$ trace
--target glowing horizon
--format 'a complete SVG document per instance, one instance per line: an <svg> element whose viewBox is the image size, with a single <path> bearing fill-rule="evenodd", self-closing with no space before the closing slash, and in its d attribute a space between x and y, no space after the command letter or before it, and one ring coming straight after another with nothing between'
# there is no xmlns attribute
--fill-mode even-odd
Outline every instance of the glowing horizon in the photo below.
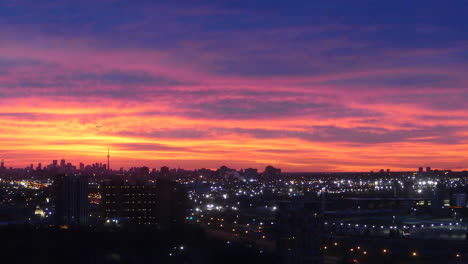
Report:
<svg viewBox="0 0 468 264"><path fill-rule="evenodd" d="M461 1L448 6L434 1L394 4L359 4L340 1L335 5L306 1L289 4L282 1L258 1L251 3L224 1L181 2L177 4L149 1L55 1L9 0L0 4L0 157L9 166L24 168L31 163L46 165L54 159L64 159L87 164L106 161L107 147L111 148L111 168L138 166L159 167L166 166L190 169L217 168L223 165L237 169L253 167L262 170L267 164L289 172L351 172L390 169L394 171L412 171L421 166L437 169L468 170L468 23L464 18L468 5Z"/></svg>

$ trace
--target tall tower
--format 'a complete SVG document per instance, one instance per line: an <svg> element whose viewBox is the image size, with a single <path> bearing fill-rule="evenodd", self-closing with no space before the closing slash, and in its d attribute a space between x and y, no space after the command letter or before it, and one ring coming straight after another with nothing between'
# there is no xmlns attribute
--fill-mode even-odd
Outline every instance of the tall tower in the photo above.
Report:
<svg viewBox="0 0 468 264"><path fill-rule="evenodd" d="M4 167L4 160L2 159L0 163L0 169L3 169Z"/></svg>
<svg viewBox="0 0 468 264"><path fill-rule="evenodd" d="M110 170L110 150L108 146L107 164L107 170L111 171Z"/></svg>

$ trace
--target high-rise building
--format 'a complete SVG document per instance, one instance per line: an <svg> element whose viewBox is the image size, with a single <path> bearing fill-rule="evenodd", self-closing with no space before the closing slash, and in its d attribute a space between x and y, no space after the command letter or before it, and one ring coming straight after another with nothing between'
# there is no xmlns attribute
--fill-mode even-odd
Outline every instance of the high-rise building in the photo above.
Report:
<svg viewBox="0 0 468 264"><path fill-rule="evenodd" d="M432 171L431 168L432 167L426 167L426 172L429 173Z"/></svg>
<svg viewBox="0 0 468 264"><path fill-rule="evenodd" d="M53 164L52 162L53 167L57 167L58 165L58 161L57 160L53 160Z"/></svg>
<svg viewBox="0 0 468 264"><path fill-rule="evenodd" d="M157 214L158 222L161 228L169 228L176 224L184 223L185 215L186 211L188 208L188 201L187 192L184 186L167 178L159 178L156 182L157 192L156 190L157 200Z"/></svg>
<svg viewBox="0 0 468 264"><path fill-rule="evenodd" d="M88 208L89 204L88 197L88 181L86 177L73 175L57 175L54 180L54 189L55 209L56 225L86 225L88 220Z"/></svg>
<svg viewBox="0 0 468 264"><path fill-rule="evenodd" d="M62 168L66 167L66 163L65 159L62 159L60 163L60 167L62 167Z"/></svg>
<svg viewBox="0 0 468 264"><path fill-rule="evenodd" d="M316 202L296 201L281 204L278 212L276 216L277 250L279 258L279 263L323 263L323 253L321 249L325 234L324 231L324 224L321 209L321 204Z"/></svg>
<svg viewBox="0 0 468 264"><path fill-rule="evenodd" d="M4 165L4 161L3 158L0 162L0 169L4 169L5 168Z"/></svg>
<svg viewBox="0 0 468 264"><path fill-rule="evenodd" d="M101 207L107 221L115 218L124 219L129 222L142 225L157 225L156 208L157 204L156 195L156 185L143 180L137 181L128 181L120 179L112 179L104 182L100 190L101 192Z"/></svg>
<svg viewBox="0 0 468 264"><path fill-rule="evenodd" d="M420 174L424 172L424 171L423 167L419 167L418 171Z"/></svg>

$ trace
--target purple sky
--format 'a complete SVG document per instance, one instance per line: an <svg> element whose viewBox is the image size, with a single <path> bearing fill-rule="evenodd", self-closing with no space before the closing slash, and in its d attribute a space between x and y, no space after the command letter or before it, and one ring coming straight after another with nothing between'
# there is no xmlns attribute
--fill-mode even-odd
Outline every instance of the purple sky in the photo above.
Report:
<svg viewBox="0 0 468 264"><path fill-rule="evenodd" d="M33 162L49 163L53 159L65 158L75 163L103 161L110 146L113 168L143 165L157 167L165 165L189 168L215 168L225 164L235 168L277 166L286 171L364 171L381 169L406 170L422 166L456 170L468 168L468 1L444 1L202 1L66 1L3 0L0 4L0 134L0 158L5 159L8 166L25 166Z"/></svg>

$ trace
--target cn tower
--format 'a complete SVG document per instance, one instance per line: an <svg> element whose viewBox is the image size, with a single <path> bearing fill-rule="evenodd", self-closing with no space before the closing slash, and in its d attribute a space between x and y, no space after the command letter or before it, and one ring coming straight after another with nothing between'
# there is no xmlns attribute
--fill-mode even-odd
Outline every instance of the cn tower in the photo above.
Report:
<svg viewBox="0 0 468 264"><path fill-rule="evenodd" d="M110 150L108 146L107 164L107 170L110 170Z"/></svg>

